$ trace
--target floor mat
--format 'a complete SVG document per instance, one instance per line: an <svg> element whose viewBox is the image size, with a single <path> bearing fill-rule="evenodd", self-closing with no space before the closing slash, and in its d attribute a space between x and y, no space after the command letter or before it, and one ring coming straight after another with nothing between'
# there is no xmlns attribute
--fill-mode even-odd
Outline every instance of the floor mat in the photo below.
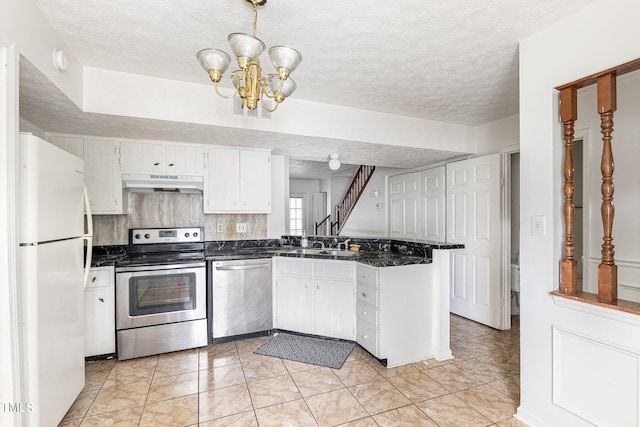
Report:
<svg viewBox="0 0 640 427"><path fill-rule="evenodd" d="M305 363L337 369L340 369L355 347L355 343L295 335L284 333L278 333L267 343L253 353L269 356Z"/></svg>

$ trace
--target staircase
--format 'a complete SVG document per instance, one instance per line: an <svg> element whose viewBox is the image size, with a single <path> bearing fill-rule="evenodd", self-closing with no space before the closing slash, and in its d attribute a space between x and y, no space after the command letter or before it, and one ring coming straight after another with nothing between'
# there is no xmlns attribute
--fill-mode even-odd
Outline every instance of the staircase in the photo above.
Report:
<svg viewBox="0 0 640 427"><path fill-rule="evenodd" d="M345 194L344 198L336 207L335 211L336 221L331 223L331 235L339 235L345 223L364 190L375 170L375 166L361 165L355 175Z"/></svg>

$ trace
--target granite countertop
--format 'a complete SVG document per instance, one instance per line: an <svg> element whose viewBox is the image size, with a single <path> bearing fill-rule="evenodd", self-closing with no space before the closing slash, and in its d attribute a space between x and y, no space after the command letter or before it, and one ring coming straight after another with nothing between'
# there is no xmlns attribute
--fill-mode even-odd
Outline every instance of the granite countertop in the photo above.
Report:
<svg viewBox="0 0 640 427"><path fill-rule="evenodd" d="M221 261L230 260L264 258L269 258L277 256L318 259L341 260L351 260L377 267L381 267L398 266L416 264L425 264L432 263L432 259L424 257L408 255L386 251L361 251L357 252L352 255L333 255L333 256L318 254L301 254L292 252L299 247L256 247L252 248L244 247L236 249L231 248L222 250L207 250L206 255L207 260Z"/></svg>
<svg viewBox="0 0 640 427"><path fill-rule="evenodd" d="M116 263L127 256L127 245L112 245L110 246L94 246L92 250L92 254L91 267L96 267L115 266Z"/></svg>
<svg viewBox="0 0 640 427"><path fill-rule="evenodd" d="M91 267L96 267L115 266L116 263L126 257L126 254L104 254L102 255L93 255L92 258Z"/></svg>

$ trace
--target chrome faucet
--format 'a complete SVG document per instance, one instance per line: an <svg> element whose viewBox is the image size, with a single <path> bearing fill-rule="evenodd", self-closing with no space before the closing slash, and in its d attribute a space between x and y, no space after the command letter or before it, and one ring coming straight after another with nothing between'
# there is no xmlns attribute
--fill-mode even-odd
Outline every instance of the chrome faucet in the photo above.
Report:
<svg viewBox="0 0 640 427"><path fill-rule="evenodd" d="M321 245L321 249L325 249L325 243L322 241L314 241L311 246L313 247L316 243L320 244Z"/></svg>
<svg viewBox="0 0 640 427"><path fill-rule="evenodd" d="M352 239L346 239L346 240L337 244L337 248L340 249L341 245L344 245L344 250L348 250L349 246L348 245L351 240Z"/></svg>

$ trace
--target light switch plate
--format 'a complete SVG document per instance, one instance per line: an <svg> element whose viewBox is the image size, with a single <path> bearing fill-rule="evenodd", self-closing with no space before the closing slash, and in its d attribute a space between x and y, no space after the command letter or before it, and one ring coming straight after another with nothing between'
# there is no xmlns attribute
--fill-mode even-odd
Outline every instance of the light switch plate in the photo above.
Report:
<svg viewBox="0 0 640 427"><path fill-rule="evenodd" d="M246 223L236 223L236 232L239 233L246 233L247 231L247 227Z"/></svg>
<svg viewBox="0 0 640 427"><path fill-rule="evenodd" d="M541 237L545 236L545 215L535 215L531 217L531 235L537 237Z"/></svg>
<svg viewBox="0 0 640 427"><path fill-rule="evenodd" d="M224 230L224 224L222 223L217 223L217 233L222 233Z"/></svg>

